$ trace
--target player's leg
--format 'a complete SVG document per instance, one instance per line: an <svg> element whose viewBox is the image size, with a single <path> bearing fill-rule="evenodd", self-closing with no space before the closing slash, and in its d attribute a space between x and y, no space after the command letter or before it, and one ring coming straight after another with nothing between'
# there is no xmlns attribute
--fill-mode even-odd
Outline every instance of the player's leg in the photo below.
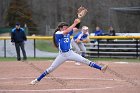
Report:
<svg viewBox="0 0 140 93"><path fill-rule="evenodd" d="M79 46L81 43L77 43L75 42L77 46L76 49L76 54L77 52L80 56L81 54L81 50ZM82 65L78 62L75 62L75 65Z"/></svg>
<svg viewBox="0 0 140 93"><path fill-rule="evenodd" d="M84 57L85 57L86 49L86 48L83 43L80 43L79 46L80 50L82 51L81 56Z"/></svg>
<svg viewBox="0 0 140 93"><path fill-rule="evenodd" d="M71 42L72 47L75 49L76 53L80 54L80 49L78 44L72 39Z"/></svg>
<svg viewBox="0 0 140 93"><path fill-rule="evenodd" d="M44 71L41 76L36 79L39 81L45 76L53 71L63 63L67 60L66 59L62 57L58 56L54 61L49 68Z"/></svg>
<svg viewBox="0 0 140 93"><path fill-rule="evenodd" d="M67 59L60 54L61 55L58 55L49 68L48 68L37 78L31 82L32 85L35 84L45 77L45 76L53 71L63 63L67 60Z"/></svg>
<svg viewBox="0 0 140 93"><path fill-rule="evenodd" d="M76 53L75 54L72 50L71 52L71 56L68 58L74 61L76 61L87 65L93 68L95 68L103 71L106 70L107 67L105 66L101 66L97 64L96 63L89 60Z"/></svg>
<svg viewBox="0 0 140 93"><path fill-rule="evenodd" d="M20 51L20 47L19 43L15 43L15 45L17 56L17 61L20 61L21 60Z"/></svg>
<svg viewBox="0 0 140 93"><path fill-rule="evenodd" d="M76 43L72 38L71 43L76 52L77 53L81 55L80 48L79 49L79 45L80 44ZM76 62L75 65L80 65L80 63L78 62Z"/></svg>
<svg viewBox="0 0 140 93"><path fill-rule="evenodd" d="M19 44L21 45L20 46L22 51L23 56L23 60L26 60L27 58L24 46L24 42L23 42Z"/></svg>

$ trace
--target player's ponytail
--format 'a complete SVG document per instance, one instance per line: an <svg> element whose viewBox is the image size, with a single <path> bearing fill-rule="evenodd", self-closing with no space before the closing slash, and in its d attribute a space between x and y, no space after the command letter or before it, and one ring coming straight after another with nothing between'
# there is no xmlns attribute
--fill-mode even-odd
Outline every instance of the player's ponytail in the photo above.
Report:
<svg viewBox="0 0 140 93"><path fill-rule="evenodd" d="M62 23L59 23L53 34L53 42L56 48L57 47L58 49L58 45L55 38L55 34L58 30L59 32L61 27L62 28L64 26L68 26L68 24L64 22L60 22Z"/></svg>
<svg viewBox="0 0 140 93"><path fill-rule="evenodd" d="M53 34L53 42L55 47L58 48L58 44L56 43L55 34L55 33L60 29L56 28Z"/></svg>

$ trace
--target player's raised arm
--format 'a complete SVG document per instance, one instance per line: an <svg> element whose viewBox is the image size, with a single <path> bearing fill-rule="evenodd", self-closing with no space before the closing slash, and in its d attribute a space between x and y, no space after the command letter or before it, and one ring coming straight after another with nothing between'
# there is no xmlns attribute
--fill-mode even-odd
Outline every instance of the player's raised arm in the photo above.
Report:
<svg viewBox="0 0 140 93"><path fill-rule="evenodd" d="M80 23L80 19L75 19L73 24L67 28L68 27L65 28L64 26L62 29L63 31L64 29L63 34L67 34L68 33L79 23Z"/></svg>

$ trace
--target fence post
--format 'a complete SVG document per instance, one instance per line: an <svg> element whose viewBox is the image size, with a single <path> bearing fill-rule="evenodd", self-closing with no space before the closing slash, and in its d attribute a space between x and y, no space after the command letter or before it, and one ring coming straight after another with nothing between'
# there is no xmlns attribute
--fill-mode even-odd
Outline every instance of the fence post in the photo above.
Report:
<svg viewBox="0 0 140 93"><path fill-rule="evenodd" d="M4 58L6 58L6 39L4 39Z"/></svg>
<svg viewBox="0 0 140 93"><path fill-rule="evenodd" d="M34 58L36 58L36 40L34 38Z"/></svg>
<svg viewBox="0 0 140 93"><path fill-rule="evenodd" d="M101 40L97 39L98 45L98 59L100 54L99 53L100 50L99 49L99 44L100 42L99 41Z"/></svg>

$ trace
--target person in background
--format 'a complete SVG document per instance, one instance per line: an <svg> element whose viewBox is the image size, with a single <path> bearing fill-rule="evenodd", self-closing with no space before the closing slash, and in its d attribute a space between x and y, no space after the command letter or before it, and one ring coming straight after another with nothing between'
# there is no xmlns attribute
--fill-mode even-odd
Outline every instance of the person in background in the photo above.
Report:
<svg viewBox="0 0 140 93"><path fill-rule="evenodd" d="M110 26L108 32L109 30L108 36L115 36L116 35L115 31L112 26ZM113 41L111 39L107 39L107 42Z"/></svg>
<svg viewBox="0 0 140 93"><path fill-rule="evenodd" d="M89 30L87 26L83 26L80 32L79 32L72 38L71 43L76 52L77 53L84 57L85 57L86 50L86 46L85 48L84 43L86 43L90 42L89 35L88 29ZM75 63L76 65L80 65L80 63L78 62Z"/></svg>
<svg viewBox="0 0 140 93"><path fill-rule="evenodd" d="M109 36L115 36L115 34L116 36L115 31L111 25L109 28Z"/></svg>
<svg viewBox="0 0 140 93"><path fill-rule="evenodd" d="M11 41L13 45L15 45L17 56L17 61L21 61L20 51L20 47L21 48L23 55L23 61L26 61L27 59L26 53L24 47L24 42L27 40L25 32L23 28L21 28L19 23L16 23L15 28L12 29L11 36Z"/></svg>
<svg viewBox="0 0 140 93"><path fill-rule="evenodd" d="M97 26L95 32L94 36L103 36L104 34L102 28L101 30L99 26ZM98 40L96 38L93 43L94 43L94 47L95 46L98 44Z"/></svg>
<svg viewBox="0 0 140 93"><path fill-rule="evenodd" d="M103 34L103 30L101 30L99 26L96 27L95 36L102 36Z"/></svg>

